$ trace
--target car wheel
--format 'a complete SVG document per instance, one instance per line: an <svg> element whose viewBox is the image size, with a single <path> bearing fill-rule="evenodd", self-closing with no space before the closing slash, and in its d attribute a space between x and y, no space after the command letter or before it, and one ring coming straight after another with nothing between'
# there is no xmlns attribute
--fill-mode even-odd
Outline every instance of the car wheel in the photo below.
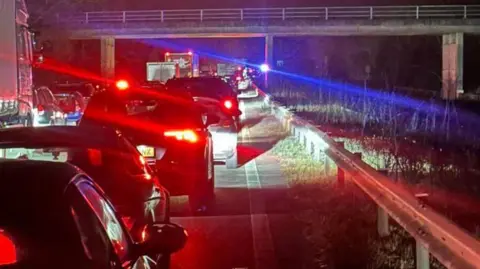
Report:
<svg viewBox="0 0 480 269"><path fill-rule="evenodd" d="M169 269L170 267L171 255L169 254L163 254L158 256L156 260L156 268L159 269Z"/></svg>
<svg viewBox="0 0 480 269"><path fill-rule="evenodd" d="M215 178L213 168L214 170L214 165L210 165L206 164L207 169L205 171L204 176L200 179L197 180L198 184L193 193L189 195L189 200L191 211L195 214L203 214L212 208L214 204L215 198L214 188L215 188L214 184ZM208 177L208 169L211 169L211 178Z"/></svg>
<svg viewBox="0 0 480 269"><path fill-rule="evenodd" d="M211 206L215 198L215 177L214 164L213 155L212 153L210 158L211 158L209 167L208 168L210 171L211 176L212 177L208 178L207 191L208 198L210 206Z"/></svg>
<svg viewBox="0 0 480 269"><path fill-rule="evenodd" d="M31 115L27 115L23 120L23 123L24 127L32 127L33 125L33 121Z"/></svg>
<svg viewBox="0 0 480 269"><path fill-rule="evenodd" d="M242 127L240 117L236 117L235 120L236 131L239 132L241 131Z"/></svg>
<svg viewBox="0 0 480 269"><path fill-rule="evenodd" d="M239 166L238 165L237 149L235 149L234 154L230 157L226 159L226 165L227 169L235 169Z"/></svg>

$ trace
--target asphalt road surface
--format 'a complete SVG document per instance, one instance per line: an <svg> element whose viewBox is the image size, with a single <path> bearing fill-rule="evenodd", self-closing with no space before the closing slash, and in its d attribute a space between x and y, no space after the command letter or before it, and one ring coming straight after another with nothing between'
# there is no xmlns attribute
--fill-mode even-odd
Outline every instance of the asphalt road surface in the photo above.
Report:
<svg viewBox="0 0 480 269"><path fill-rule="evenodd" d="M279 124L272 116L262 110L261 105L262 100L244 101L240 106L244 112L244 127L240 135L240 142L238 146L240 168L227 170L223 164L215 166L216 205L206 216L192 216L188 209L187 198L173 198L172 213L174 217L172 221L180 224L187 228L190 238L187 246L173 257L172 268L181 269L266 269L301 268L297 261L302 250L297 240L301 235L289 213L286 181L282 175L278 161L268 151L281 139L284 134L268 134L266 128L274 124Z"/></svg>

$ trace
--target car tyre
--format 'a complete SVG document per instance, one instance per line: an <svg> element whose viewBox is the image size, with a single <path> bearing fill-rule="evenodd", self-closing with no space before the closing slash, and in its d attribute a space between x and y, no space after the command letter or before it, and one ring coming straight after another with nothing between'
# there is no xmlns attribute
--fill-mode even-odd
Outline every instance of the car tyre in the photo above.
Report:
<svg viewBox="0 0 480 269"><path fill-rule="evenodd" d="M159 269L169 269L170 267L171 259L171 255L169 254L163 254L158 256L156 260L156 268Z"/></svg>
<svg viewBox="0 0 480 269"><path fill-rule="evenodd" d="M214 205L215 199L215 195L214 191L215 187L215 177L213 161L213 154L210 157L210 165L207 163L204 175L201 179L199 179L197 187L193 193L189 195L189 200L191 211L195 214L204 214L211 209ZM208 177L208 172L209 168L211 173L211 178Z"/></svg>
<svg viewBox="0 0 480 269"><path fill-rule="evenodd" d="M236 131L239 132L241 131L242 127L242 126L241 122L240 117L235 117L235 123Z"/></svg>
<svg viewBox="0 0 480 269"><path fill-rule="evenodd" d="M29 114L23 119L23 123L24 127L32 127L33 125L33 120L31 115Z"/></svg>
<svg viewBox="0 0 480 269"><path fill-rule="evenodd" d="M227 169L236 169L238 166L238 157L237 150L236 148L232 156L226 159L226 165Z"/></svg>

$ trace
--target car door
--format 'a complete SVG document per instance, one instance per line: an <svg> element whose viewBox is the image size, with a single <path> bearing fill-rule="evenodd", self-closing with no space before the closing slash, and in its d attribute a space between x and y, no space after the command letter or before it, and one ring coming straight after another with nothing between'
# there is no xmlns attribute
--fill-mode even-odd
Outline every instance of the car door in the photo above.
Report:
<svg viewBox="0 0 480 269"><path fill-rule="evenodd" d="M153 268L154 262L149 258L144 256L131 260L130 253L133 242L124 225L116 215L113 207L109 201L97 187L90 181L85 178L80 177L75 180L68 189L66 194L70 201L72 215L79 231L85 254L94 266L100 268L127 268L132 269L149 268Z"/></svg>

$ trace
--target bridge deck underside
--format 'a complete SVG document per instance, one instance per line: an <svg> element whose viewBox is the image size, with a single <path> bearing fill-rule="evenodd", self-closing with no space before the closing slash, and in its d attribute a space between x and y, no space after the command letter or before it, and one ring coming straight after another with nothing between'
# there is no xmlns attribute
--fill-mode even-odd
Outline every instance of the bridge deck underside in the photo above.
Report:
<svg viewBox="0 0 480 269"><path fill-rule="evenodd" d="M212 38L253 37L262 37L267 35L282 36L313 36L317 35L330 36L375 35L438 35L459 32L476 34L480 32L480 19L449 19L427 20L331 20L327 21L321 20L267 21L234 21L174 22L153 22L101 23L89 22L89 24L80 24L66 23L59 27L69 31L73 39L100 38L107 36L118 38Z"/></svg>

